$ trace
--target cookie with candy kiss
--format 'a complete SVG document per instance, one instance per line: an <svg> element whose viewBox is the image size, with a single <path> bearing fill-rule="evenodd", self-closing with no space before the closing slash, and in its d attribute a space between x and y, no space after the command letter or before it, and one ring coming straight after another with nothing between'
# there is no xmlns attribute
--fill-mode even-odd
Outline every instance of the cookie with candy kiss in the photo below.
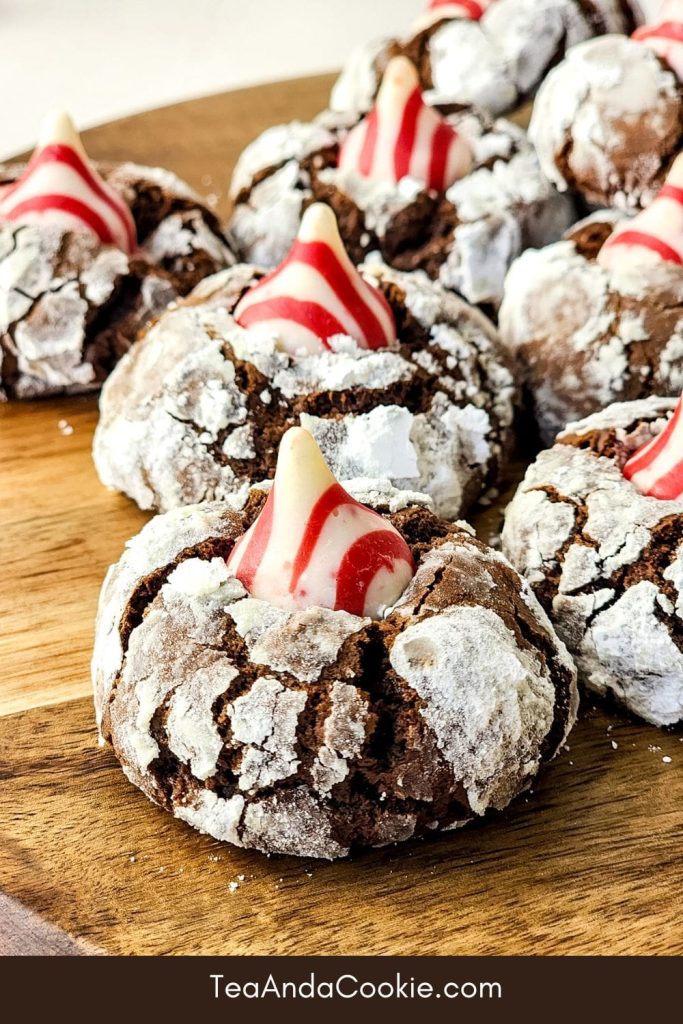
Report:
<svg viewBox="0 0 683 1024"><path fill-rule="evenodd" d="M404 38L394 37L364 42L352 53L332 91L330 108L339 112L366 111L371 108L387 63L393 56L406 56L416 64L429 103L444 107L460 104L474 104L496 116L512 110L534 94L550 68L560 60L568 47L605 32L627 33L633 29L636 15L640 15L640 3L629 0L595 0L589 5L576 0L423 0L423 9Z"/></svg>
<svg viewBox="0 0 683 1024"><path fill-rule="evenodd" d="M583 43L569 51L564 61L551 71L538 93L529 130L545 172L561 191L576 193L590 203L632 211L648 206L661 185L683 141L683 4L680 0L664 0L658 15L629 38L622 35L609 35Z"/></svg>
<svg viewBox="0 0 683 1024"><path fill-rule="evenodd" d="M677 157L662 189L649 207L631 219L610 211L598 212L575 226L562 241L537 251L529 250L513 264L507 276L499 320L502 338L517 363L520 378L524 379L543 440L548 444L567 423L595 412L611 402L637 399L654 394L676 396L683 387L683 157Z"/></svg>
<svg viewBox="0 0 683 1024"><path fill-rule="evenodd" d="M661 727L683 722L683 487L683 444L680 400L652 397L613 405L567 427L552 446L537 457L507 510L502 538L503 552L530 583L577 663L580 679L588 689L617 702L633 714Z"/></svg>
<svg viewBox="0 0 683 1024"><path fill-rule="evenodd" d="M297 428L283 438L278 473L269 494L254 488L241 514L223 502L209 502L156 517L130 542L102 586L92 666L98 725L131 782L162 808L216 839L265 852L333 859L357 850L456 828L506 805L528 787L565 741L577 711L575 668L532 593L503 557L477 540L468 526L438 519L425 496L397 490L381 480L360 481L349 491L335 483L309 435Z"/></svg>
<svg viewBox="0 0 683 1024"><path fill-rule="evenodd" d="M238 539L227 565L252 596L289 609L318 606L376 618L400 597L414 574L414 564L410 550L398 531L374 512L353 499L335 479L312 436L302 428L291 428L282 438L272 489L259 516L242 538Z"/></svg>
<svg viewBox="0 0 683 1024"><path fill-rule="evenodd" d="M356 268L343 248L331 208L315 203L306 210L298 236L281 266L271 273L245 263L207 280L191 296L154 322L113 374L102 395L93 452L101 481L130 495L141 506L163 510L217 496L241 508L253 483L273 478L277 448L289 428L302 425L312 433L339 480L376 476L431 495L440 514L456 517L496 483L510 445L515 385L494 328L484 315L421 274L400 273L374 261Z"/></svg>
<svg viewBox="0 0 683 1024"><path fill-rule="evenodd" d="M496 306L501 298L503 276L511 260L527 246L556 239L572 219L571 205L550 187L522 130L507 122L495 121L470 108L460 108L445 117L423 100L417 68L403 55L389 61L374 107L366 116L325 113L309 125L296 122L269 129L244 151L235 170L231 189L234 202L231 233L244 259L270 266L280 264L292 244L305 208L314 200L325 202L336 212L341 238L355 263L378 251L389 266L406 271L421 270L474 303Z"/></svg>
<svg viewBox="0 0 683 1024"><path fill-rule="evenodd" d="M188 292L201 278L232 263L232 253L217 220L186 185L168 171L129 164L92 164L69 116L62 113L46 117L37 148L27 164L0 165L0 400L93 390L99 386L147 320L159 314L171 301Z"/></svg>

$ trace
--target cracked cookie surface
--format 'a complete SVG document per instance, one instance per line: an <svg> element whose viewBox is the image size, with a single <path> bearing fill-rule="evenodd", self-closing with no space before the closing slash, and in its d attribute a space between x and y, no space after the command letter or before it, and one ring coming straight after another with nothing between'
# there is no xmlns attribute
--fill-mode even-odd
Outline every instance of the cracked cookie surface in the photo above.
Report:
<svg viewBox="0 0 683 1024"><path fill-rule="evenodd" d="M648 206L661 186L673 160L680 151L683 140L683 88L671 68L650 49L638 41L614 34L589 41L571 50L564 61L551 71L539 91L529 129L545 174L562 191L579 192L588 203L631 211Z"/></svg>
<svg viewBox="0 0 683 1024"><path fill-rule="evenodd" d="M224 499L240 508L252 483L272 478L279 441L289 427L301 424L313 434L337 479L386 477L397 486L430 493L440 514L454 519L495 484L510 444L515 386L495 329L482 314L419 273L404 274L376 264L360 268L385 294L397 323L398 343L387 349L359 349L349 337L337 336L335 350L292 357L279 350L274 342L237 325L232 314L238 300L263 271L248 265L238 265L204 282L189 298L162 316L120 363L103 388L93 451L101 481L129 495L142 507L164 511L205 500Z"/></svg>
<svg viewBox="0 0 683 1024"><path fill-rule="evenodd" d="M601 695L609 694L635 714L658 726L669 725L683 721L683 501L665 501L642 495L621 473L629 456L663 429L675 406L675 400L654 398L615 405L571 426L532 465L507 511L502 537L504 553L531 585L578 664L581 681Z"/></svg>
<svg viewBox="0 0 683 1024"><path fill-rule="evenodd" d="M354 495L387 516L410 545L418 567L414 579L387 617L376 621L318 607L291 613L250 597L224 564L234 542L262 507L264 492L253 491L242 514L218 503L177 510L155 519L129 543L120 562L110 570L101 593L93 667L96 709L102 737L111 743L127 777L153 801L215 838L267 852L334 858L360 848L396 842L437 829L451 829L510 802L561 746L576 716L575 668L531 591L501 555L483 546L464 526L438 520L425 505L426 498L375 483Z"/></svg>
<svg viewBox="0 0 683 1024"><path fill-rule="evenodd" d="M631 32L634 22L632 5L626 0L496 0L478 21L464 18L441 19L401 40L395 39L378 40L358 48L352 55L332 91L331 108L341 111L370 109L388 60L398 54L408 56L417 67L428 101L436 105L472 103L495 114L505 113L533 94L549 69L560 60L568 48L594 35L609 32Z"/></svg>
<svg viewBox="0 0 683 1024"><path fill-rule="evenodd" d="M539 250L527 250L512 266L507 277L499 321L501 339L518 365L519 379L525 383L542 439L548 445L566 424L597 411L614 402L634 400L652 395L678 395L683 389L683 267L663 261L652 266L605 270L595 258L621 217L603 210L574 226L564 240Z"/></svg>
<svg viewBox="0 0 683 1024"><path fill-rule="evenodd" d="M179 296L187 293L204 277L233 263L233 256L215 216L183 182L168 171L126 163L97 166L100 173L128 204L135 220L139 246L130 257L116 247L104 245L91 234L72 232L46 222L21 226L0 222L0 398L32 398L53 394L82 392L97 389L143 326ZM0 166L0 184L8 184L21 175L24 165Z"/></svg>
<svg viewBox="0 0 683 1024"><path fill-rule="evenodd" d="M479 305L498 306L505 274L512 260L526 247L556 240L574 219L571 201L559 195L540 171L536 155L523 130L504 120L492 121L487 115L469 108L452 111L447 119L470 145L473 155L473 170L442 194L427 191L417 179L405 176L398 184L369 180L352 171L336 168L339 146L349 128L357 122L357 115L326 113L310 124L295 122L270 128L246 148L236 166L231 187L235 205L230 230L243 259L271 267L281 262L293 242L304 210L314 201L324 201L334 209L343 241L356 263L375 251L394 268L406 271L422 269L433 279Z"/></svg>

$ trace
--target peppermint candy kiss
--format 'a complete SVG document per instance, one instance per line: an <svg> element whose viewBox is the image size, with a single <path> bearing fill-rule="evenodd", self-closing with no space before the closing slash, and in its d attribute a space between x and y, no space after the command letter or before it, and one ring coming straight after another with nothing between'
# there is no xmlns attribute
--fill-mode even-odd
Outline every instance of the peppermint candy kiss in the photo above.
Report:
<svg viewBox="0 0 683 1024"><path fill-rule="evenodd" d="M662 261L683 265L683 155L679 155L674 162L665 183L650 206L632 219L623 222L607 240L598 254L598 262L603 266L610 269L656 263Z"/></svg>
<svg viewBox="0 0 683 1024"><path fill-rule="evenodd" d="M632 34L634 39L642 42L649 47L668 64L679 79L683 80L683 0L664 0L661 6L657 20L639 28Z"/></svg>
<svg viewBox="0 0 683 1024"><path fill-rule="evenodd" d="M136 229L130 210L121 197L102 180L92 166L71 120L65 113L48 116L44 123L40 140L22 176L14 183L0 190L0 219L20 224L48 222L59 224L68 230L93 232L103 243L116 246L130 255L136 248Z"/></svg>
<svg viewBox="0 0 683 1024"><path fill-rule="evenodd" d="M396 529L379 515L356 501L337 483L312 436L302 428L291 428L282 438L273 487L259 516L246 533L238 540L227 562L229 568L252 596L290 610L320 607L345 611L355 615L377 617L400 597L414 574L415 569L410 549Z"/></svg>
<svg viewBox="0 0 683 1024"><path fill-rule="evenodd" d="M351 336L361 348L375 349L391 345L396 339L396 326L390 306L379 290L366 282L356 270L344 248L333 211L325 204L313 204L304 214L297 238L283 263L249 290L237 305L234 316L241 326L276 338L281 348L292 354L302 351L315 352L329 347L329 338L341 335Z"/></svg>
<svg viewBox="0 0 683 1024"><path fill-rule="evenodd" d="M683 499L683 398L677 404L674 414L661 434L638 450L625 464L623 473L641 493L663 500Z"/></svg>
<svg viewBox="0 0 683 1024"><path fill-rule="evenodd" d="M396 183L408 175L424 183L427 188L442 192L469 172L472 166L472 153L468 144L446 121L438 112L423 102L418 75L413 64L406 57L395 57L387 65L373 110L348 134L340 149L339 170L353 171L365 178Z"/></svg>
<svg viewBox="0 0 683 1024"><path fill-rule="evenodd" d="M418 20L414 27L414 31L421 31L444 19L453 19L480 20L485 12L495 0L430 0L424 13Z"/></svg>

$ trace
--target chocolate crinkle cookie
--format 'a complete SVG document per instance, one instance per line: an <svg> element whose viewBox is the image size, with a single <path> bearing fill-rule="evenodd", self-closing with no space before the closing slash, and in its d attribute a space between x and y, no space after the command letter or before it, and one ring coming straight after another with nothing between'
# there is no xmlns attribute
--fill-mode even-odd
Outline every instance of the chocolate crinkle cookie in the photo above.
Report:
<svg viewBox="0 0 683 1024"><path fill-rule="evenodd" d="M593 413L616 401L631 400L655 394L676 396L683 387L683 267L674 261L609 265L599 262L599 254L617 227L626 231L631 223L612 211L600 212L574 226L564 240L540 250L528 250L513 265L507 277L499 321L502 341L518 364L519 378L525 382L543 441L549 445L557 432L569 422Z"/></svg>
<svg viewBox="0 0 683 1024"><path fill-rule="evenodd" d="M529 784L564 741L577 713L575 668L530 589L501 555L480 544L466 526L439 521L420 495L401 493L378 482L355 496L382 513L409 545L417 571L400 599L377 620L319 607L291 611L251 597L225 564L236 540L256 517L265 495L255 490L241 514L218 502L179 510L155 518L128 545L120 562L109 571L101 596L93 667L97 715L102 737L111 744L128 778L157 804L214 838L267 852L335 859L363 847L383 845L440 829L447 830L506 805Z"/></svg>
<svg viewBox="0 0 683 1024"><path fill-rule="evenodd" d="M675 400L655 398L616 404L568 427L550 450L542 452L529 470L507 512L502 539L505 554L531 585L578 664L580 678L592 691L613 697L629 711L658 726L672 725L683 719L683 500L663 500L640 492L622 471L628 459L645 444L661 434L674 408Z"/></svg>
<svg viewBox="0 0 683 1024"><path fill-rule="evenodd" d="M159 314L172 300L190 291L202 278L231 264L234 258L216 217L182 181L166 170L125 163L114 165L97 165L100 176L130 209L137 233L137 246L130 255L114 244L105 244L94 235L47 219L33 223L0 222L0 398L33 398L52 394L82 392L97 389L147 321ZM0 188L20 179L26 165L0 166Z"/></svg>
<svg viewBox="0 0 683 1024"><path fill-rule="evenodd" d="M615 34L583 43L570 51L565 61L551 71L538 93L529 130L545 174L561 191L579 192L589 203L629 210L647 206L661 185L672 162L683 144L683 90L677 74L658 54L638 40Z"/></svg>
<svg viewBox="0 0 683 1024"><path fill-rule="evenodd" d="M453 519L495 484L511 441L515 386L495 329L482 314L420 273L406 274L375 263L359 269L386 299L396 323L397 340L387 348L365 349L343 333L331 339L329 348L291 354L279 348L276 337L239 324L233 313L241 298L263 275L262 269L240 264L204 281L189 298L164 314L121 361L102 391L100 420L94 439L95 463L102 482L133 497L140 507L163 511L204 500L224 499L239 509L245 502L250 484L273 477L278 444L288 427L301 423L313 434L339 479L384 476L398 486L429 492L440 514Z"/></svg>
<svg viewBox="0 0 683 1024"><path fill-rule="evenodd" d="M303 211L314 201L322 201L334 208L343 240L356 262L377 251L387 264L405 272L419 269L473 303L496 307L500 302L505 274L511 262L526 248L557 240L574 219L572 204L566 196L560 196L540 170L535 152L522 129L504 120L492 121L489 116L471 109L457 109L444 120L471 153L470 169L442 191L428 187L424 180L409 171L397 181L359 172L356 167L340 166L340 150L351 129L360 124L358 115L325 113L311 123L295 122L270 128L245 149L236 167L231 188L235 206L230 227L242 259L268 266L279 264L295 237Z"/></svg>
<svg viewBox="0 0 683 1024"><path fill-rule="evenodd" d="M567 48L599 34L610 32L630 32L641 12L639 3L626 0L493 0L487 4L445 5L442 15L436 3L419 19L404 39L390 38L364 44L353 53L332 91L331 108L341 111L370 109L387 61L397 54L407 55L418 66L423 87L430 102L439 105L473 103L497 115L513 109L523 100L533 95L549 69L561 59ZM458 16L452 16L447 10L450 5Z"/></svg>

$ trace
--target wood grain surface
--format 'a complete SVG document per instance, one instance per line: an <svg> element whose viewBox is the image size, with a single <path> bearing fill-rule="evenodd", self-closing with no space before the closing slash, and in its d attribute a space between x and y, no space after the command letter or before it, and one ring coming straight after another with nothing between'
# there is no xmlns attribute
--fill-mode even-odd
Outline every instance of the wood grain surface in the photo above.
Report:
<svg viewBox="0 0 683 1024"><path fill-rule="evenodd" d="M281 954L300 953L492 954L513 953L682 953L683 883L683 736L647 727L586 704L569 745L531 793L498 818L445 837L389 848L335 864L263 856L221 845L159 811L127 783L109 750L98 748L90 696L89 665L95 607L104 571L147 518L125 499L100 487L89 456L98 403L90 397L0 406L0 770L0 952ZM86 146L94 157L160 163L178 172L223 209L231 167L243 144L268 125L292 117L308 118L323 106L332 79L327 76L212 97L141 115L85 133ZM476 517L480 536L499 530L500 506ZM522 467L514 466L510 486Z"/></svg>

